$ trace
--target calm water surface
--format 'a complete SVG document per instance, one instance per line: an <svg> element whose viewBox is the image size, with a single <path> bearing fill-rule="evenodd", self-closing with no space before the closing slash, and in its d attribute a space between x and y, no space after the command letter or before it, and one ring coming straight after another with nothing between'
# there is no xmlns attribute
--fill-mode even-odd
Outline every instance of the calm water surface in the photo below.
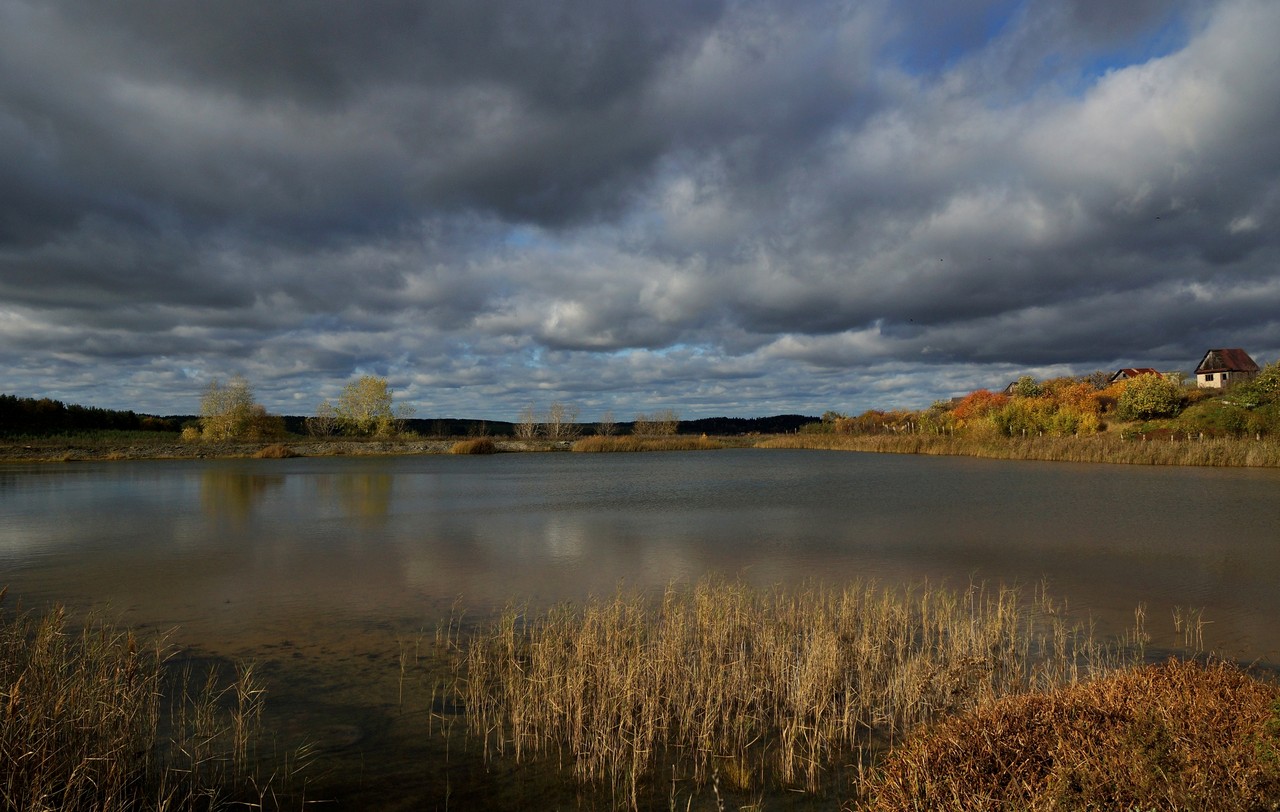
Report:
<svg viewBox="0 0 1280 812"><path fill-rule="evenodd" d="M394 698L368 695L372 684L382 691L405 642L448 616L455 601L479 618L514 600L536 606L613 592L619 584L653 589L715 572L762 584L845 581L1040 584L1096 620L1100 633L1117 633L1131 624L1134 607L1143 602L1157 643L1174 644L1171 616L1175 606L1203 608L1209 647L1248 661L1280 663L1280 472L1011 462L833 452L731 450L723 452L145 462L0 467L0 583L29 607L59 601L77 610L97 608L132 626L171 631L174 642L218 656L254 658L272 680L272 694L296 727L331 725L349 753L376 754L395 734Z"/></svg>

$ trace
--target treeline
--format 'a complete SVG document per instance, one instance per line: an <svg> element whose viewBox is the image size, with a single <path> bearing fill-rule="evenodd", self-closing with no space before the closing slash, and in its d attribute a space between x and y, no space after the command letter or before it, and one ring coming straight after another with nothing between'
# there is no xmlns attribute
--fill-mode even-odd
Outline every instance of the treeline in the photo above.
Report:
<svg viewBox="0 0 1280 812"><path fill-rule="evenodd" d="M102 431L136 431L177 432L182 425L177 418L141 415L131 411L122 411L64 403L50 398L24 398L0 393L0 436L9 437L23 436L42 437Z"/></svg>
<svg viewBox="0 0 1280 812"><path fill-rule="evenodd" d="M679 422L678 433L686 434L705 434L715 436L726 436L756 434L776 434L793 433L803 426L813 423L818 418L794 414L787 414L775 416L750 418L716 417Z"/></svg>
<svg viewBox="0 0 1280 812"><path fill-rule="evenodd" d="M795 414L751 418L717 417L676 421L676 434L726 436L793 433L802 427L813 423L819 418ZM405 421L405 429L423 436L443 437L516 436L519 423L452 418L436 419L415 419ZM631 434L636 432L636 424L632 420L605 424L587 422L579 425L583 434ZM306 433L305 417L285 416L286 426L295 433Z"/></svg>

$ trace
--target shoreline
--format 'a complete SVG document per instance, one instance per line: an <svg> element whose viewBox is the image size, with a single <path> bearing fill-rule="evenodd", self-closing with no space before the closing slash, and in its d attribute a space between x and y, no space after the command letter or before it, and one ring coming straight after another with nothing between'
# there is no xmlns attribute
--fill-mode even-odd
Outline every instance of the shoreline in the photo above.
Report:
<svg viewBox="0 0 1280 812"><path fill-rule="evenodd" d="M836 434L788 435L770 438L757 444L760 448L782 448L967 457L1003 460L1204 467L1280 468L1280 440L1213 437L1201 439L1150 439L1143 437L1127 438L1118 434L1101 433L1086 437L1062 437L992 438L921 434L885 435L840 435Z"/></svg>
<svg viewBox="0 0 1280 812"><path fill-rule="evenodd" d="M569 441L492 438L495 453L551 453L573 451L687 450L738 447L951 456L1028 461L1213 467L1280 468L1280 440L1265 438L1146 439L1103 433L1087 437L1057 437L1003 438L916 434L885 435L789 434L711 438L711 445L685 444L669 449L658 443L612 449L577 448ZM381 440L326 439L306 438L248 442L185 442L164 436L153 441L147 439L69 438L0 442L0 465L143 460L196 460L348 456L406 456L447 454L459 443L472 438Z"/></svg>
<svg viewBox="0 0 1280 812"><path fill-rule="evenodd" d="M265 450L280 446L287 448L291 457L369 456L405 456L447 453L459 439L407 440L283 440L248 442L187 442L165 439L154 442L95 441L91 439L45 440L30 440L15 442L0 442L0 464L29 463L58 463L103 461L250 459L260 457ZM495 441L498 452L532 452L557 450L555 443L505 439Z"/></svg>

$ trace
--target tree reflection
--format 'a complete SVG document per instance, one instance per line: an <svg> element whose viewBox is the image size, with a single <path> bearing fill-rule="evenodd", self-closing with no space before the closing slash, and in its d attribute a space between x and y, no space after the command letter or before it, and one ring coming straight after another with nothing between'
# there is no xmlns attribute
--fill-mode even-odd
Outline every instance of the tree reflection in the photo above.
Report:
<svg viewBox="0 0 1280 812"><path fill-rule="evenodd" d="M201 482L201 505L207 515L242 520L250 516L254 507L266 494L283 486L286 477L279 475L265 475L213 469L203 472Z"/></svg>
<svg viewBox="0 0 1280 812"><path fill-rule="evenodd" d="M393 476L387 473L352 472L319 477L316 484L317 496L339 506L346 515L370 519L384 518L388 515L392 494Z"/></svg>

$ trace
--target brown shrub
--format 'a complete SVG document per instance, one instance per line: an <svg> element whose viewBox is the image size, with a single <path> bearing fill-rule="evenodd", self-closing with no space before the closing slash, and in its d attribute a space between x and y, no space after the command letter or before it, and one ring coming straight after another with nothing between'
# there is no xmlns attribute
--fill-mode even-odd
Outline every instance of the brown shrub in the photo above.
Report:
<svg viewBox="0 0 1280 812"><path fill-rule="evenodd" d="M1233 665L1170 661L1166 664L1128 670L1056 690L1001 699L945 721L891 751L880 772L871 809L881 812L904 810L1065 810L1069 809L1216 810L1276 809L1280 804L1280 695L1276 685L1253 679Z"/></svg>
<svg viewBox="0 0 1280 812"><path fill-rule="evenodd" d="M489 454L497 453L498 449L493 440L487 437L480 437L471 439L459 441L453 444L449 450L450 454L466 455Z"/></svg>
<svg viewBox="0 0 1280 812"><path fill-rule="evenodd" d="M278 443L266 446L256 452L253 456L258 459L285 459L299 456L296 452L286 445L282 443Z"/></svg>

